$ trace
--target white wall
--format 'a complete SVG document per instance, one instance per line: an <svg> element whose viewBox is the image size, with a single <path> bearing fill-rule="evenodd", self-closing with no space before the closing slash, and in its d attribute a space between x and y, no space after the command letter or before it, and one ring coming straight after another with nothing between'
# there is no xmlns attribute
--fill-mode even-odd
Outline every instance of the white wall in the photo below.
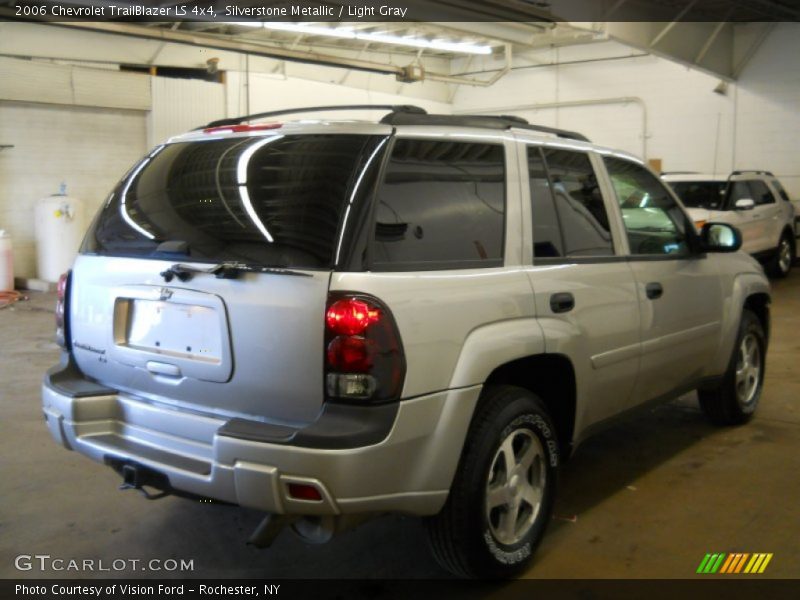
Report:
<svg viewBox="0 0 800 600"><path fill-rule="evenodd" d="M594 142L625 150L640 156L662 158L664 169L713 171L716 156L717 169L728 170L732 154L732 98L712 93L718 81L707 75L654 56L642 56L620 59L615 58L640 54L620 44L610 42L600 44L543 51L534 58L544 63L589 60L593 62L515 70L490 89L461 88L454 98L454 110L487 109L494 105L505 106L609 100L608 104L529 110L504 111L523 116L533 123L570 129L583 133ZM632 100L610 103L624 97Z"/></svg>
<svg viewBox="0 0 800 600"><path fill-rule="evenodd" d="M747 66L742 75L737 90L736 151L735 163L738 168L763 168L773 171L781 180L792 198L800 199L800 24L783 23L776 28Z"/></svg>
<svg viewBox="0 0 800 600"><path fill-rule="evenodd" d="M224 85L202 81L161 77L152 77L152 109L148 117L148 146L152 147L172 137L203 125L213 120L220 119L226 116L226 94Z"/></svg>
<svg viewBox="0 0 800 600"><path fill-rule="evenodd" d="M0 101L0 144L13 144L14 148L0 151L0 228L10 231L14 247L14 267L16 277L36 277L33 214L35 202L40 198L57 193L61 182L66 183L68 195L85 201L89 219L120 178L145 151L145 112Z"/></svg>
<svg viewBox="0 0 800 600"><path fill-rule="evenodd" d="M406 96L310 80L289 78L276 74L251 73L248 77L242 72L228 72L227 85L227 97L228 115L233 116L296 107L340 104L415 104L431 112L451 113L452 109L450 104L419 98L413 98ZM368 112L359 111L343 113L340 118L358 118L373 119L377 116L374 111ZM330 112L326 115L331 118Z"/></svg>
<svg viewBox="0 0 800 600"><path fill-rule="evenodd" d="M637 96L646 108L647 120L646 158L662 158L664 171L684 170L727 173L734 168L761 168L771 170L779 176L792 196L800 198L800 58L800 24L782 22L773 31L748 65L737 82L729 85L727 96L712 92L720 81L714 77L653 56L600 61L594 59L631 55L639 52L613 42L548 50L517 59L515 66L589 59L593 62L515 70L491 88L460 88L454 99L454 112L500 109L528 118L531 122L581 131L595 142L626 150L641 156L645 147L642 108L635 102L612 105L568 107L536 110L508 110L511 106Z"/></svg>
<svg viewBox="0 0 800 600"><path fill-rule="evenodd" d="M107 69L87 68L65 64L0 57L0 100L27 101L66 105L90 106L139 110L149 110L151 105L150 84L148 76L136 73Z"/></svg>

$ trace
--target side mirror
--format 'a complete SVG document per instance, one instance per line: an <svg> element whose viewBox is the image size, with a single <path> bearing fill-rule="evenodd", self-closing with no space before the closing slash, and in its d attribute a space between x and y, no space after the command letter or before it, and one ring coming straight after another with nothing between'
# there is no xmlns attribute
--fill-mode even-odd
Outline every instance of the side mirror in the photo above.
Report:
<svg viewBox="0 0 800 600"><path fill-rule="evenodd" d="M742 237L740 231L734 226L724 223L718 223L714 222L704 224L700 233L701 245L703 252L711 252L722 253L738 251L741 247L742 243Z"/></svg>
<svg viewBox="0 0 800 600"><path fill-rule="evenodd" d="M747 198L743 198L736 201L734 207L737 210L752 210L755 206L755 202L751 199Z"/></svg>

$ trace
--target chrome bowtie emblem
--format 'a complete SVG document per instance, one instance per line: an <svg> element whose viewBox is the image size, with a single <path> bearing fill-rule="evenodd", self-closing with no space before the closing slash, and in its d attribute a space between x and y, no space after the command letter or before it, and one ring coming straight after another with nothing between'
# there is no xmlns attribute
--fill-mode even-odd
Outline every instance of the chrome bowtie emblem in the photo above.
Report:
<svg viewBox="0 0 800 600"><path fill-rule="evenodd" d="M170 299L172 297L173 293L170 289L166 288L161 288L160 290L160 294L159 298L161 301L165 301Z"/></svg>

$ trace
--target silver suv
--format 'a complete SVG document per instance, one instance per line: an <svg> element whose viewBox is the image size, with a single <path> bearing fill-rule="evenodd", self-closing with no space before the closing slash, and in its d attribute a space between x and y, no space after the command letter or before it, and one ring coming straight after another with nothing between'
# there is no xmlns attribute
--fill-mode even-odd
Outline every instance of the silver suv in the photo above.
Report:
<svg viewBox="0 0 800 600"><path fill-rule="evenodd" d="M702 409L717 424L744 423L755 411L762 390L769 323L770 288L758 263L738 250L741 236L731 225L709 223L698 233L677 198L639 159L589 143L580 134L534 126L518 118L429 115L415 107L381 107L389 113L379 122L308 121L247 124L277 113L219 121L160 145L128 172L100 209L71 272L61 281L56 315L64 360L44 378L43 403L47 425L57 442L118 470L128 488L216 499L269 513L249 541L266 547L286 524L308 539L322 541L372 515L395 511L425 517L434 554L445 568L464 576L513 576L527 565L551 517L558 466L579 443L620 415L698 388Z"/></svg>
<svg viewBox="0 0 800 600"><path fill-rule="evenodd" d="M771 276L781 278L788 275L796 256L795 225L796 221L795 208L779 180L770 171L748 170L738 170L725 177L692 173L662 173L662 178L667 181L681 200L698 227L708 222L724 222L736 226L743 235L742 248L763 262Z"/></svg>

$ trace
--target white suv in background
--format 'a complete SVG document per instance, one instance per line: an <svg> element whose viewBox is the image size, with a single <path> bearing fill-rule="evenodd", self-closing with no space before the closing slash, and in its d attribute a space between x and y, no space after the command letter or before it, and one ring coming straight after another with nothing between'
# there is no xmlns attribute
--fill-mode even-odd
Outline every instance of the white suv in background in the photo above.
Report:
<svg viewBox="0 0 800 600"><path fill-rule="evenodd" d="M785 277L793 265L796 250L795 237L795 209L779 180L769 171L742 170L732 172L729 177L692 173L664 173L661 178L669 183L681 200L699 229L707 222L724 222L734 225L741 231L743 239L742 249L764 262L768 273L775 277Z"/></svg>

